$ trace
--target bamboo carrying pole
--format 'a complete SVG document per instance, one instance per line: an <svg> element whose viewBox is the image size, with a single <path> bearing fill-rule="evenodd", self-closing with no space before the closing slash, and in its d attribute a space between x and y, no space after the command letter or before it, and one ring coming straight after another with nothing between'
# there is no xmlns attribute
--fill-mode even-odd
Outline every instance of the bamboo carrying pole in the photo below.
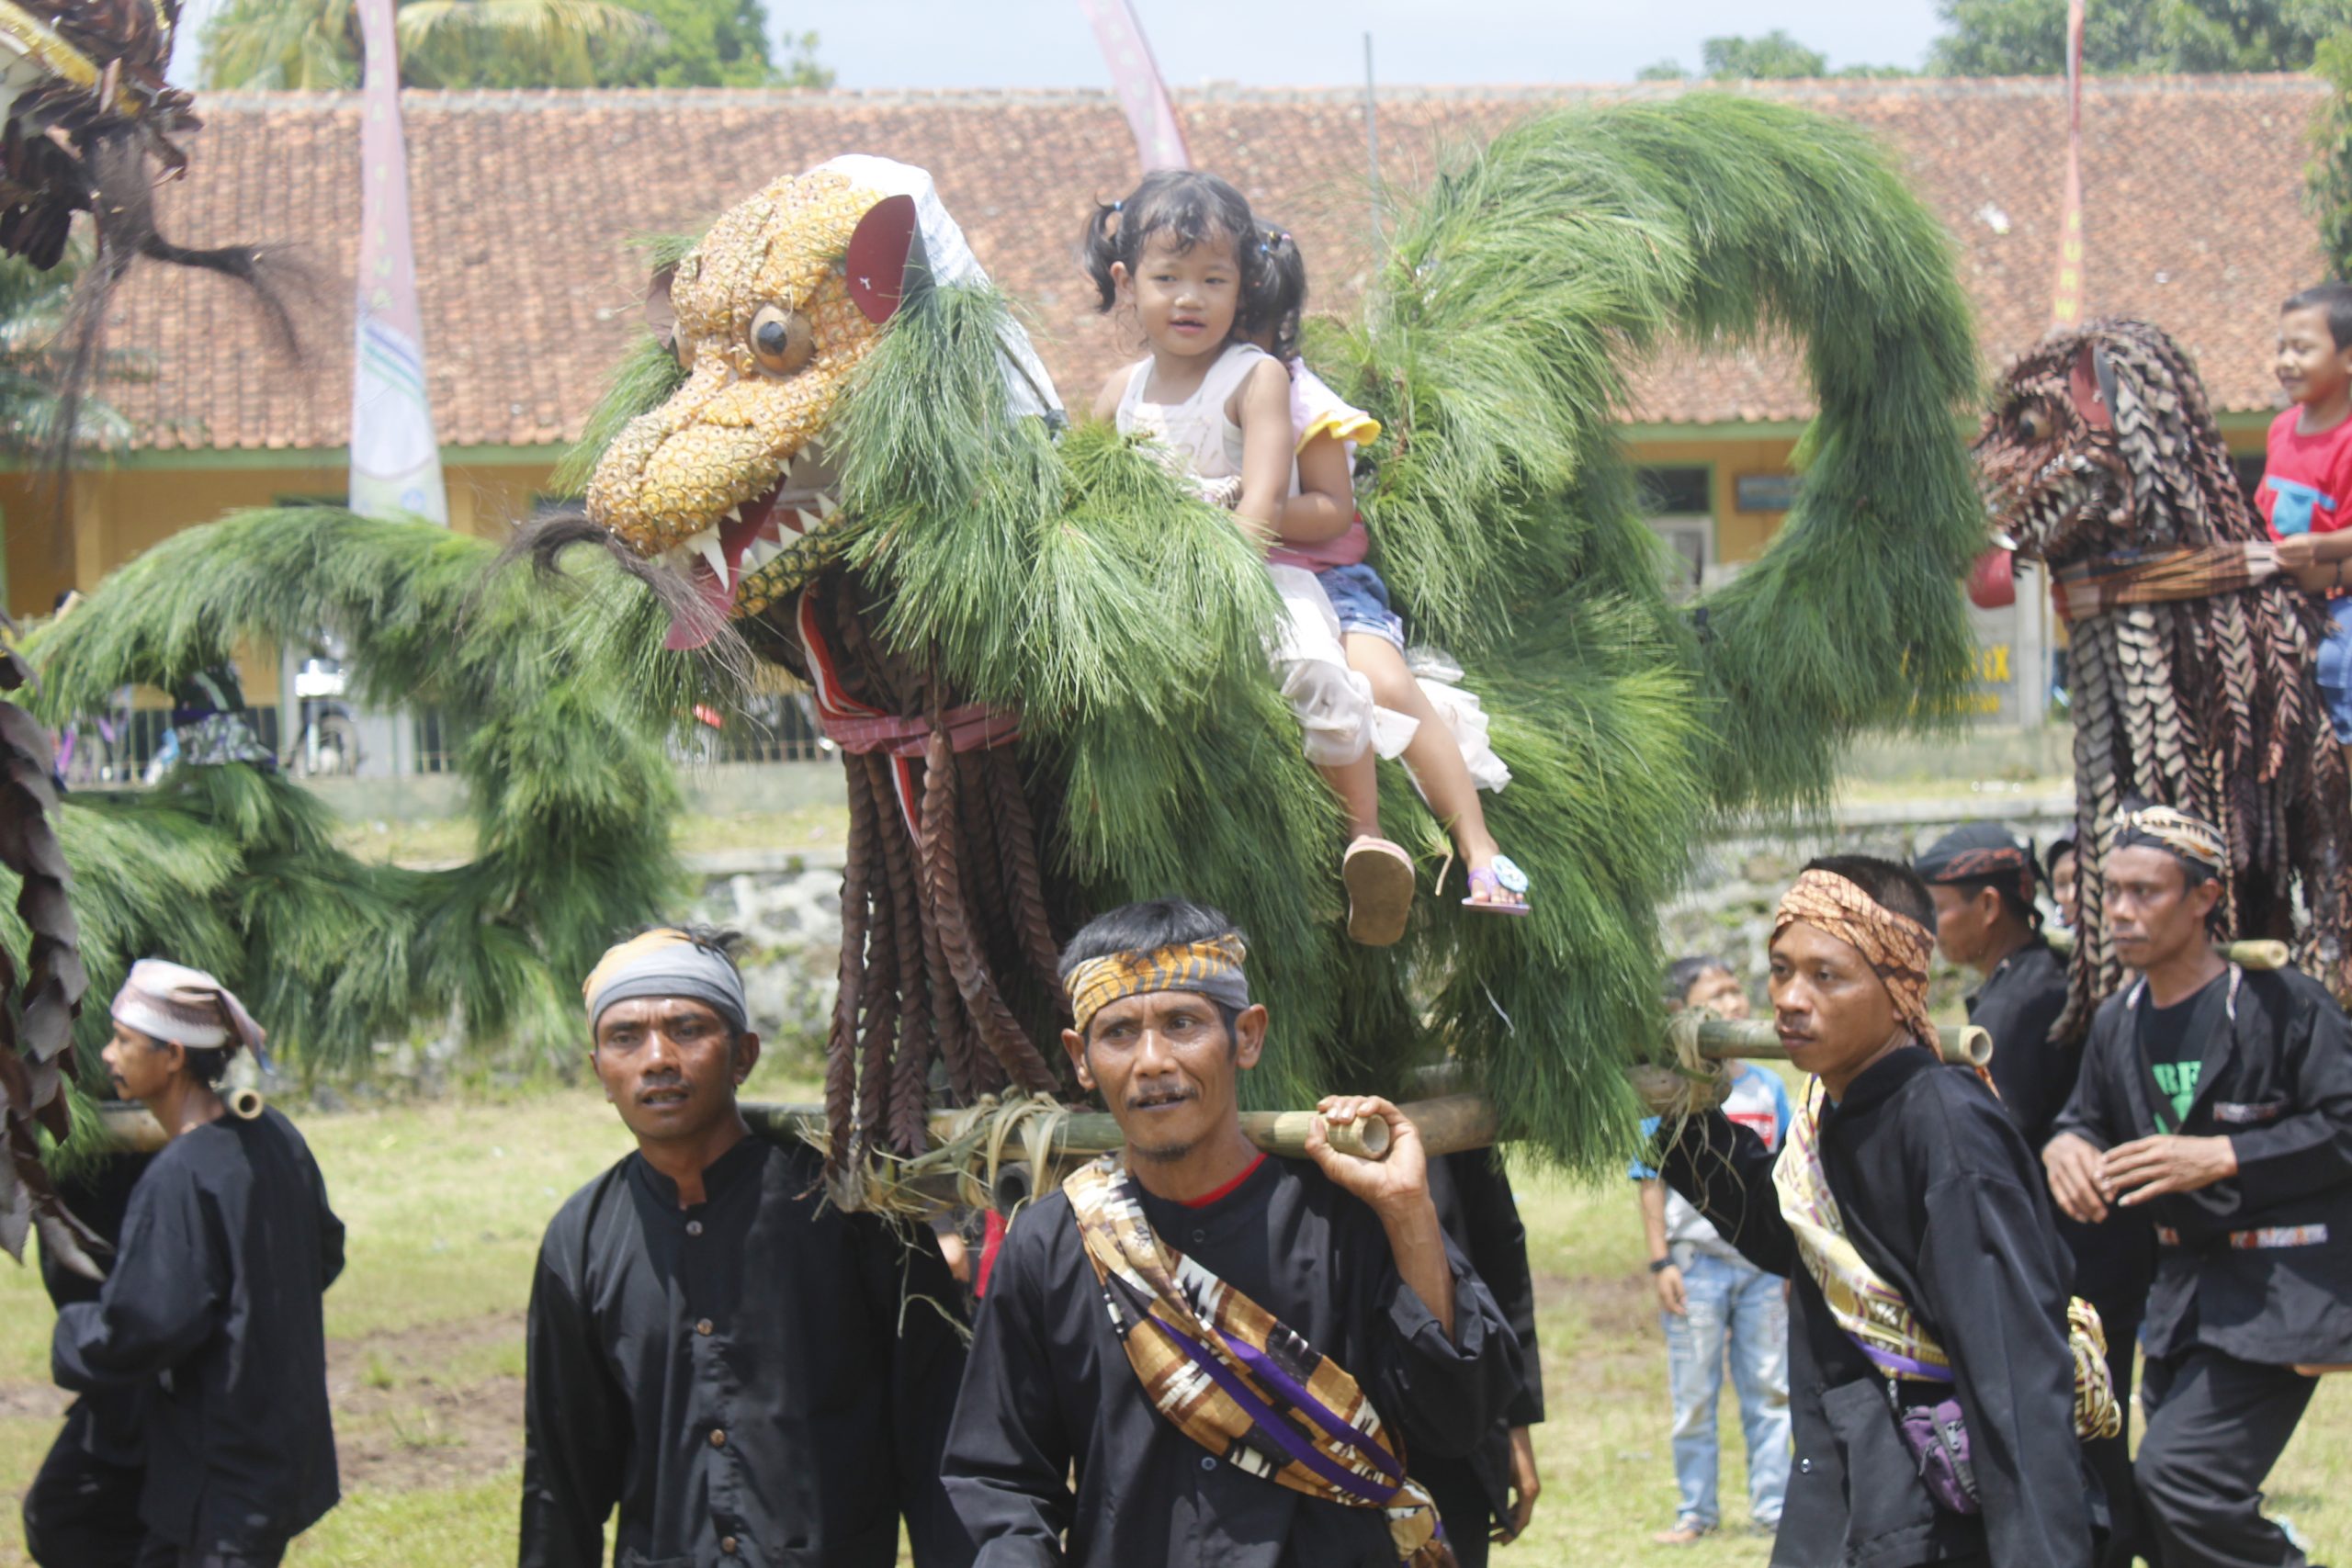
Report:
<svg viewBox="0 0 2352 1568"><path fill-rule="evenodd" d="M1399 1108L1414 1124L1428 1153L1439 1156L1493 1145L1498 1128L1493 1108L1480 1093L1459 1092L1406 1103ZM1726 1021L1688 1012L1669 1022L1669 1043L1681 1049L1679 1032L1696 1032L1691 1050L1707 1061L1789 1058L1771 1023L1759 1021ZM1244 1131L1261 1149L1286 1157L1306 1157L1307 1134L1321 1118L1315 1111L1256 1111L1241 1113ZM1091 1157L1124 1146L1115 1120L1106 1112L1069 1112L1054 1128L1051 1151L1060 1156ZM828 1122L822 1105L746 1102L741 1108L755 1134L771 1138L823 1136ZM105 1102L96 1107L117 1146L146 1153L160 1148L166 1140L155 1119L136 1102ZM1325 1129L1332 1147L1344 1154L1374 1160L1385 1157L1391 1139L1385 1122L1374 1119ZM1984 1030L1970 1027L1945 1037L1945 1060L1980 1066L1990 1060L1991 1042ZM953 1136L959 1113L944 1111L929 1118L933 1139L944 1143ZM248 1117L260 1112L260 1095L245 1089L234 1092L233 1113ZM1450 1081L1452 1075L1432 1071L1433 1083Z"/></svg>
<svg viewBox="0 0 2352 1568"><path fill-rule="evenodd" d="M159 1122L140 1101L101 1101L95 1105L112 1147L136 1153L153 1153L161 1150L169 1140ZM259 1116L266 1106L263 1095L252 1088L236 1088L225 1091L220 1095L227 1111L241 1120L252 1120Z"/></svg>
<svg viewBox="0 0 2352 1568"><path fill-rule="evenodd" d="M2291 953L2288 943L2274 938L2222 942L2218 948L2224 959L2248 970L2274 971L2287 967L2291 962ZM2072 931L2051 931L2045 933L2045 940L2053 951L2063 954L2071 954L2077 943Z"/></svg>
<svg viewBox="0 0 2352 1568"><path fill-rule="evenodd" d="M1461 1092L1405 1103L1398 1108L1415 1127L1428 1154L1442 1155L1492 1145L1499 1130L1494 1109L1481 1093ZM1789 1058L1770 1022L1725 1021L1688 1013L1674 1021L1669 1029L1695 1031L1695 1055L1708 1060ZM1117 1150L1124 1143L1114 1118L1104 1112L1071 1112L1054 1128L1049 1146L1056 1156L1085 1158ZM1244 1133L1262 1150L1286 1157L1306 1157L1307 1133L1320 1118L1312 1111L1242 1112ZM811 1104L746 1104L742 1110L754 1130L770 1138L821 1134L827 1124L822 1106ZM1342 1153L1371 1159L1385 1158L1390 1141L1385 1122L1376 1120L1326 1129L1331 1145ZM1970 1026L1945 1037L1942 1054L1948 1062L1981 1066L1991 1060L1992 1042L1984 1030ZM931 1117L932 1138L944 1144L953 1134L957 1113L943 1112ZM1450 1081L1450 1075L1432 1074L1433 1084Z"/></svg>
<svg viewBox="0 0 2352 1568"><path fill-rule="evenodd" d="M1687 1011L1668 1020L1668 1041L1679 1049L1683 1032L1696 1029L1695 1055L1713 1062L1736 1059L1790 1060L1789 1052L1780 1042L1775 1026L1767 1021L1728 1021ZM1977 1066L1990 1064L1993 1047L1989 1032L1973 1025L1944 1034L1940 1053L1947 1063Z"/></svg>

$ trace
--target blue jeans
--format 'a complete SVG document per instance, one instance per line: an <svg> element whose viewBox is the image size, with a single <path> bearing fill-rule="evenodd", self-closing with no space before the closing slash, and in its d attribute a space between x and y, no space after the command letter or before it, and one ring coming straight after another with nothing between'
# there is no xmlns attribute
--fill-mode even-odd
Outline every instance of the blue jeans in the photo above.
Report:
<svg viewBox="0 0 2352 1568"><path fill-rule="evenodd" d="M1660 1313L1668 1341L1673 1416L1672 1448L1679 1497L1677 1523L1708 1529L1720 1523L1717 1495L1718 1444L1717 1404L1727 1354L1739 1403L1747 1457L1750 1517L1758 1526L1776 1526L1781 1517L1792 1450L1786 1365L1787 1317L1783 1280L1745 1263L1679 1245L1671 1249L1684 1278L1688 1315Z"/></svg>
<svg viewBox="0 0 2352 1568"><path fill-rule="evenodd" d="M2315 678L2339 744L2352 745L2352 594L2327 602L2328 626L2316 660Z"/></svg>

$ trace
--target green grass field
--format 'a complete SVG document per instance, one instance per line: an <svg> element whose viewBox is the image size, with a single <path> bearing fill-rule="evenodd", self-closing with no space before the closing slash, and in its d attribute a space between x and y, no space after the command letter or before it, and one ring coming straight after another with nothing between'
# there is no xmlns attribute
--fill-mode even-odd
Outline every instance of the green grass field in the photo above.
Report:
<svg viewBox="0 0 2352 1568"><path fill-rule="evenodd" d="M542 1226L564 1196L628 1147L617 1120L594 1092L574 1089L497 1103L441 1103L302 1119L339 1211L350 1226L349 1269L326 1300L331 1368L345 1501L292 1548L291 1568L487 1568L514 1562L523 1360L520 1331L532 1259ZM1670 1522L1675 1498L1668 1449L1665 1360L1629 1189L1593 1191L1534 1179L1521 1183L1538 1286L1550 1422L1537 1433L1545 1488L1528 1538L1496 1557L1503 1568L1580 1564L1720 1565L1764 1563L1767 1543L1735 1529L1684 1551L1649 1547L1648 1535ZM45 1451L64 1401L45 1381L51 1312L34 1270L0 1268L0 1474L17 1496ZM2291 1517L2318 1560L2352 1560L2352 1376L2329 1380L2272 1481L2273 1509ZM1744 1492L1733 1403L1726 1394L1724 1491L1729 1512ZM805 1087L771 1076L751 1089L762 1099L813 1098ZM0 1568L25 1562L13 1521L0 1531Z"/></svg>

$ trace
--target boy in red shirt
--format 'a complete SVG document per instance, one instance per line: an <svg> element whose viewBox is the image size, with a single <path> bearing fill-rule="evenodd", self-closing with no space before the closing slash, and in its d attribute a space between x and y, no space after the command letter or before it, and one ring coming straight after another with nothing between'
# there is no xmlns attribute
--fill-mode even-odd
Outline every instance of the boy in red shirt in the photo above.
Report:
<svg viewBox="0 0 2352 1568"><path fill-rule="evenodd" d="M2275 372L2291 402L2269 426L2264 479L2256 489L2256 502L2278 544L2278 566L2307 592L2327 595L2330 629L2320 651L2317 679L2338 739L2352 762L2352 596L2337 592L2352 584L2352 284L2326 283L2297 293L2281 309Z"/></svg>

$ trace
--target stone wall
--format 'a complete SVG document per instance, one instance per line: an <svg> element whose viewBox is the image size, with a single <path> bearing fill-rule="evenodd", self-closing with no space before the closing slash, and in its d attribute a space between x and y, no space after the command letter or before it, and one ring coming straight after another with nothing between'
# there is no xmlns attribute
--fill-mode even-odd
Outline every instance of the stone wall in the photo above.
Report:
<svg viewBox="0 0 2352 1568"><path fill-rule="evenodd" d="M1689 885L1661 913L1661 945L1668 958L1702 952L1722 957L1747 981L1760 1013L1772 914L1779 896L1808 859L1828 853L1871 853L1908 863L1941 835L1968 820L1996 819L2030 839L2038 850L2072 827L2072 800L2063 796L1991 796L1976 810L1967 801L1934 802L1886 810L1841 812L1835 821L1782 832L1744 832L1717 839L1700 847ZM1931 975L1930 1005L1939 1019L1958 1021L1964 1012L1961 996L1973 984L1938 957Z"/></svg>

